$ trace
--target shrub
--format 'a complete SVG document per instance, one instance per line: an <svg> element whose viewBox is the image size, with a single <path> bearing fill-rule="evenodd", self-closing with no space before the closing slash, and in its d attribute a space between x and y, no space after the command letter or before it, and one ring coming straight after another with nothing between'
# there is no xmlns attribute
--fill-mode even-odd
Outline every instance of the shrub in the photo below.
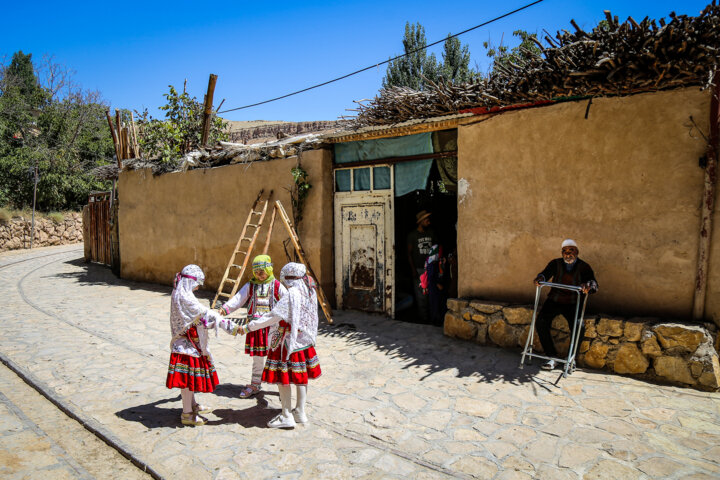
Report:
<svg viewBox="0 0 720 480"><path fill-rule="evenodd" d="M8 209L4 208L0 208L0 224L6 224L11 220L12 216L11 212Z"/></svg>
<svg viewBox="0 0 720 480"><path fill-rule="evenodd" d="M47 214L47 218L51 220L56 224L60 224L64 222L64 216L62 213L58 212L54 212Z"/></svg>

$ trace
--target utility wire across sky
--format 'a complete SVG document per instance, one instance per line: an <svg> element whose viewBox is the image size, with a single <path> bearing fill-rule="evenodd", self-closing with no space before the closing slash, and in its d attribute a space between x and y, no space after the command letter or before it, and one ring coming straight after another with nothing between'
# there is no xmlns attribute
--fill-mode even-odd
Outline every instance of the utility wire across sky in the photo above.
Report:
<svg viewBox="0 0 720 480"><path fill-rule="evenodd" d="M519 12L540 3L545 0L537 0L533 2L509 12L455 34L451 35L427 45L378 63L322 83L311 86L300 90L267 100L247 105L216 112L220 114L245 109L276 101L308 91L319 87L327 85L388 63L431 47L447 40L461 35L481 27L485 26Z"/></svg>

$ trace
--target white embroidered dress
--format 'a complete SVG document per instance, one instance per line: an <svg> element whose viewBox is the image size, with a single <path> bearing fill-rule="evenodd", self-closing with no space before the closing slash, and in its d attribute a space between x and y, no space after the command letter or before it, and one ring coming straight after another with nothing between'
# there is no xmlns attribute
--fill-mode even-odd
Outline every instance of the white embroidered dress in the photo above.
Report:
<svg viewBox="0 0 720 480"><path fill-rule="evenodd" d="M219 322L223 319L213 310L200 304L193 292L194 288L203 284L204 280L204 274L198 265L186 265L176 279L176 285L171 296L170 324L172 336L170 348L171 352L198 358L202 355L211 357L208 346L208 329L201 323L202 318ZM184 333L195 324L198 334L199 341L195 346Z"/></svg>

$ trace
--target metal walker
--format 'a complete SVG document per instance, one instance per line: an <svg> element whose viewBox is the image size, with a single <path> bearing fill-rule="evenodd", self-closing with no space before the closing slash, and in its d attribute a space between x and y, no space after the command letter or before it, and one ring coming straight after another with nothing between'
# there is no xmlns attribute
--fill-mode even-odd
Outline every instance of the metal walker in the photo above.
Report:
<svg viewBox="0 0 720 480"><path fill-rule="evenodd" d="M584 314L588 295L584 295L584 299L582 302L582 310L580 310L581 299L583 296L581 287L548 282L540 282L536 288L536 294L533 314L528 335L520 363L520 369L524 367L526 356L530 358L528 365L533 357L564 363L565 365L562 377L566 377L575 370L575 362L582 322L584 321ZM556 358L538 354L532 352L533 341L535 332L535 325L540 297L542 287L556 288L573 291L577 293L577 299L575 311L575 317L572 323L572 334L567 359ZM571 319L567 319L569 323Z"/></svg>

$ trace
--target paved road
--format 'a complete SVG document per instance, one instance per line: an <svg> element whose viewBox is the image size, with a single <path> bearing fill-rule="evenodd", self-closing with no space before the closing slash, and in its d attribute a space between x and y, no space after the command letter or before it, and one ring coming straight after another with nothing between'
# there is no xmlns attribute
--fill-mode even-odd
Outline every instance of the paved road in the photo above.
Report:
<svg viewBox="0 0 720 480"><path fill-rule="evenodd" d="M518 370L519 354L447 338L435 327L403 323L360 313L336 312L336 327L322 326L317 347L324 375L310 386L308 400L310 424L287 431L270 430L263 425L280 409L275 387L250 401L236 398L241 386L248 380L250 364L240 341L225 335L211 340L222 383L214 394L203 394L201 401L217 407L206 427L181 427L179 394L164 387L168 356L170 288L116 279L105 267L83 263L81 247L53 247L26 253L0 254L0 292L5 307L0 314L4 335L0 336L0 356L78 419L157 477L202 479L265 478L415 478L575 479L720 478L720 395L652 384L599 372L581 370L555 385L556 375L533 367ZM70 478L84 478L68 459ZM9 398L6 381L0 381L0 393ZM16 451L32 452L32 440Z"/></svg>

